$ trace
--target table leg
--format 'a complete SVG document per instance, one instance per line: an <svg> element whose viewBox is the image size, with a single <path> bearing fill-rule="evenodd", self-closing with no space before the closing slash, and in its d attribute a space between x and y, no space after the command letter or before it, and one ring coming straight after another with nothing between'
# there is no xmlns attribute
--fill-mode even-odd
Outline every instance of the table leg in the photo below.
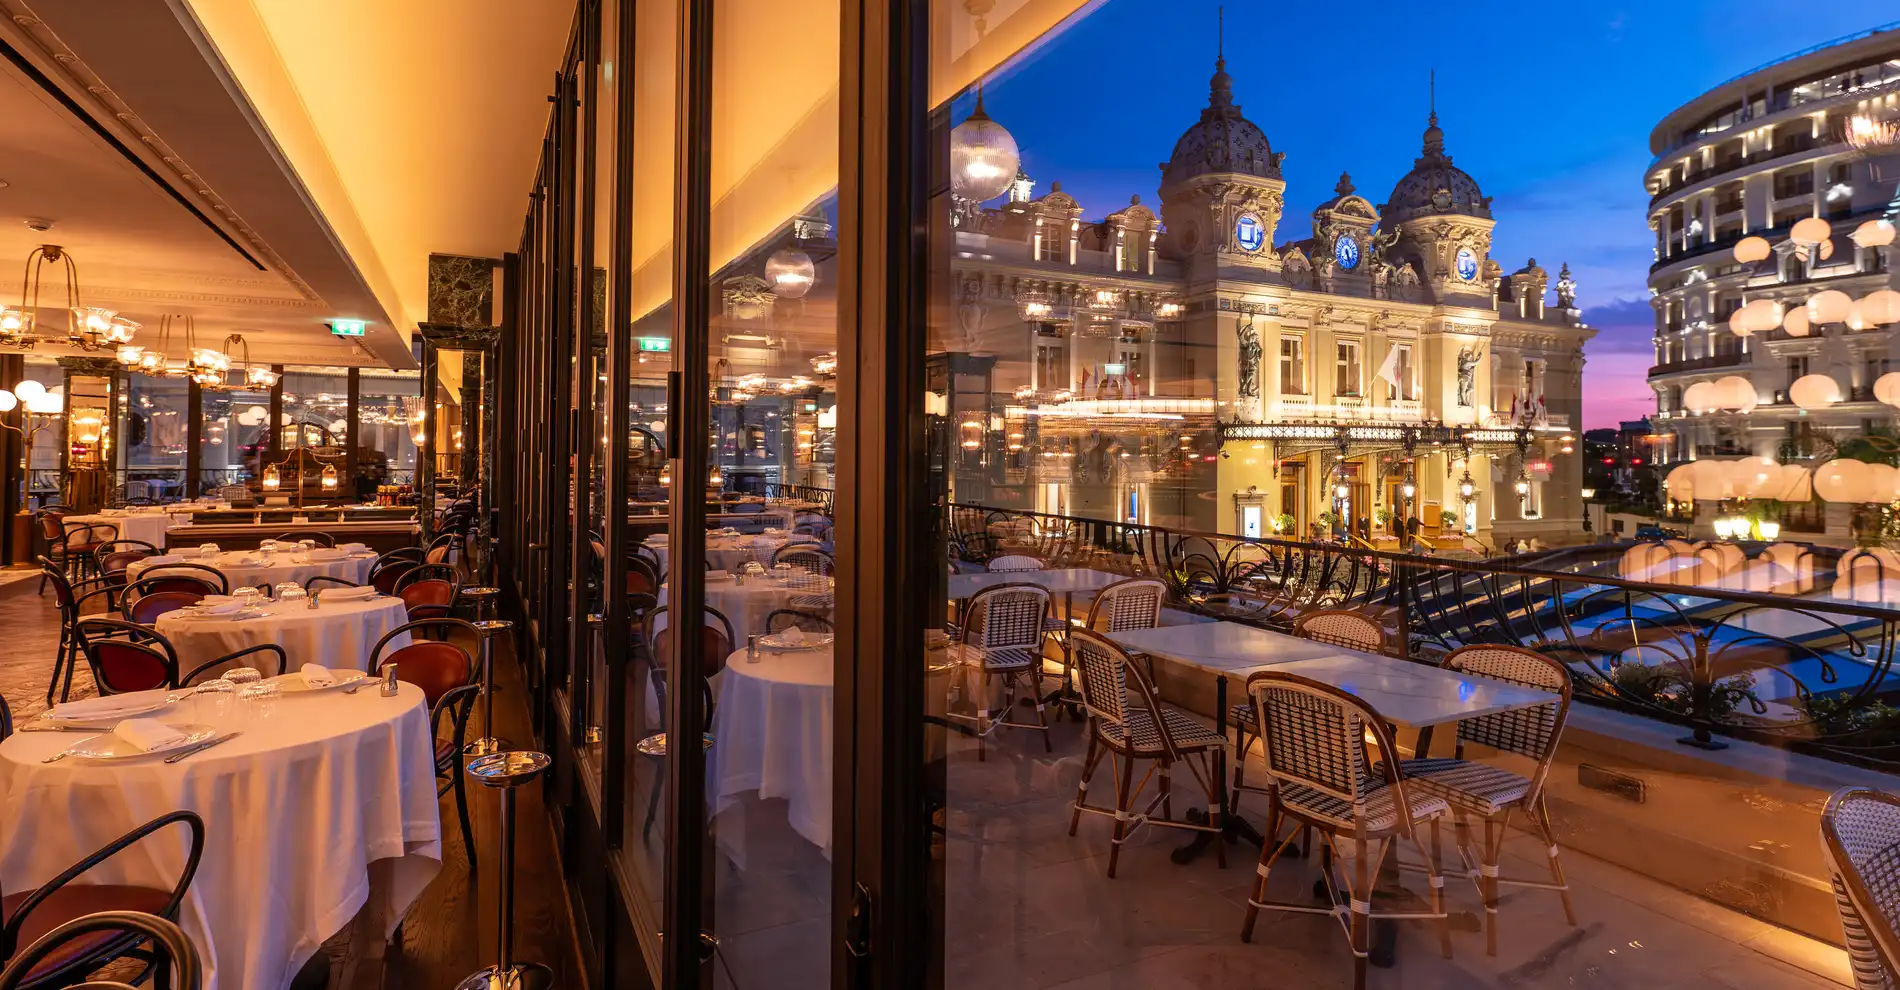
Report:
<svg viewBox="0 0 1900 990"><path fill-rule="evenodd" d="M1222 824L1221 840L1232 843L1243 839L1256 847L1264 845L1267 838L1230 808L1226 752L1224 747L1216 752L1213 764ZM1191 842L1171 852L1171 860L1178 865L1184 865L1199 857L1215 839L1212 832L1197 833ZM1216 680L1216 731L1224 738L1227 727L1228 693L1228 678L1224 674ZM1187 812L1186 819L1193 824L1206 824L1209 816L1203 811L1197 809Z"/></svg>

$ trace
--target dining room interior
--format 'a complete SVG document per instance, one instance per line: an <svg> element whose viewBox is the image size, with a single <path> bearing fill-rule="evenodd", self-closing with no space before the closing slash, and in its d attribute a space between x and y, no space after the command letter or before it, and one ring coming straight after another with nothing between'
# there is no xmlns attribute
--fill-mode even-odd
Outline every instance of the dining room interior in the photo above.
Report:
<svg viewBox="0 0 1900 990"><path fill-rule="evenodd" d="M1620 987L1873 988L1900 978L1900 814L1891 664L1900 643L1900 579L1839 549L1732 566L1714 550L1609 540L1506 550L1572 528L1584 321L1571 277L1491 261L1492 202L1446 153L1504 139L1476 111L1428 96L1366 119L1424 152L1359 174L1391 197L1289 186L1283 158L1324 155L1325 135L1263 130L1278 82L1242 51L1236 11L1191 3L1205 46L1090 75L1108 5L1077 0L544 0L0 2L0 258L25 259L23 281L0 289L0 990L124 983L209 990L637 988L728 990ZM1085 203L1035 170L1053 145L1122 139L1066 129L1061 105L1182 73L1148 198ZM1494 398L1535 380L1539 412L1500 414ZM1307 240L1281 214L1319 202Z"/></svg>

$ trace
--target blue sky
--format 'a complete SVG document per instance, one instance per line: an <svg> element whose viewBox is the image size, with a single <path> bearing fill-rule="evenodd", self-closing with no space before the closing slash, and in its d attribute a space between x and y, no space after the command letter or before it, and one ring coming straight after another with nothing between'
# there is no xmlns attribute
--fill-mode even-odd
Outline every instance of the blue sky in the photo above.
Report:
<svg viewBox="0 0 1900 990"><path fill-rule="evenodd" d="M1578 280L1587 321L1602 331L1587 350L1585 424L1594 427L1645 414L1654 402L1642 378L1653 357L1646 279L1653 239L1644 222L1648 135L1660 117L1719 82L1794 51L1894 19L1900 6L1866 0L1811 5L1751 0L1556 4L1387 2L1271 4L1227 3L1225 49L1237 103L1285 157L1288 209L1276 239L1305 237L1311 208L1330 197L1341 170L1349 170L1359 193L1380 204L1417 155L1428 111L1427 77L1437 71L1437 105L1449 152L1494 200L1494 256L1509 272L1532 256L1553 273L1567 260ZM1055 179L1096 219L1126 204L1132 193L1155 205L1160 164L1205 104L1215 56L1218 4L1210 0L1106 0L988 84L987 110L1016 136L1039 194Z"/></svg>

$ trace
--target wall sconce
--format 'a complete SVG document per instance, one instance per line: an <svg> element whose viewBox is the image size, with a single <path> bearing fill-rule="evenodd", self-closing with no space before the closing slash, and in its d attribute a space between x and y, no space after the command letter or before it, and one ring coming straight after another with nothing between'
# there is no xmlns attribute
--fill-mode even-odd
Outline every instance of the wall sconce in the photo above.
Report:
<svg viewBox="0 0 1900 990"><path fill-rule="evenodd" d="M670 466L662 467L658 479L658 483L663 487L670 487L672 480L670 470Z"/></svg>
<svg viewBox="0 0 1900 990"><path fill-rule="evenodd" d="M276 464L267 465L263 475L262 486L266 491L275 491L279 489L281 484L281 476Z"/></svg>
<svg viewBox="0 0 1900 990"><path fill-rule="evenodd" d="M1530 490L1530 482L1528 478L1524 473L1521 472L1514 483L1514 489L1520 497L1527 496Z"/></svg>
<svg viewBox="0 0 1900 990"><path fill-rule="evenodd" d="M1408 501L1414 499L1417 493L1417 487L1414 479L1409 473L1402 485L1400 490L1403 498Z"/></svg>
<svg viewBox="0 0 1900 990"><path fill-rule="evenodd" d="M713 487L721 487L725 484L725 479L718 465L716 464L711 467L708 477L708 484Z"/></svg>
<svg viewBox="0 0 1900 990"><path fill-rule="evenodd" d="M1459 491L1461 499L1468 501L1472 500L1475 495L1475 485L1474 481L1467 470L1461 478L1459 486Z"/></svg>
<svg viewBox="0 0 1900 990"><path fill-rule="evenodd" d="M335 491L338 486L339 479L336 467L332 464L325 464L321 474L321 487L326 491Z"/></svg>
<svg viewBox="0 0 1900 990"><path fill-rule="evenodd" d="M1348 486L1343 483L1339 483L1334 490L1334 495L1337 500L1343 502L1348 499L1350 492Z"/></svg>

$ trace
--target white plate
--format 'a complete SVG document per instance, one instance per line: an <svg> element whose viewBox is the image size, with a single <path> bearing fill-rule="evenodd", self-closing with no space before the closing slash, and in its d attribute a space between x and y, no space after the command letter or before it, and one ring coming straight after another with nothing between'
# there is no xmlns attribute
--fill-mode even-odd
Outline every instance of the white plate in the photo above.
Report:
<svg viewBox="0 0 1900 990"><path fill-rule="evenodd" d="M128 760L161 755L218 736L219 730L211 726L192 723L170 724L186 735L172 745L148 751L138 749L111 733L88 738L68 748L68 752L77 758L106 762Z"/></svg>
<svg viewBox="0 0 1900 990"><path fill-rule="evenodd" d="M149 701L140 703L128 708L105 713L81 714L62 716L55 713L56 708L42 713L41 718L50 723L81 723L85 724L104 723L113 723L126 718L137 717L166 708L186 696L187 692L173 692L160 696L152 696Z"/></svg>
<svg viewBox="0 0 1900 990"><path fill-rule="evenodd" d="M310 687L299 672L293 672L268 679L280 685L280 691L285 694L312 693L338 690L365 683L371 680L366 673L359 671L336 671L337 682L324 687Z"/></svg>
<svg viewBox="0 0 1900 990"><path fill-rule="evenodd" d="M782 634L761 635L760 646L775 652L786 652L820 648L831 645L835 638L834 634L816 633L805 633L801 642L795 645L781 639Z"/></svg>

